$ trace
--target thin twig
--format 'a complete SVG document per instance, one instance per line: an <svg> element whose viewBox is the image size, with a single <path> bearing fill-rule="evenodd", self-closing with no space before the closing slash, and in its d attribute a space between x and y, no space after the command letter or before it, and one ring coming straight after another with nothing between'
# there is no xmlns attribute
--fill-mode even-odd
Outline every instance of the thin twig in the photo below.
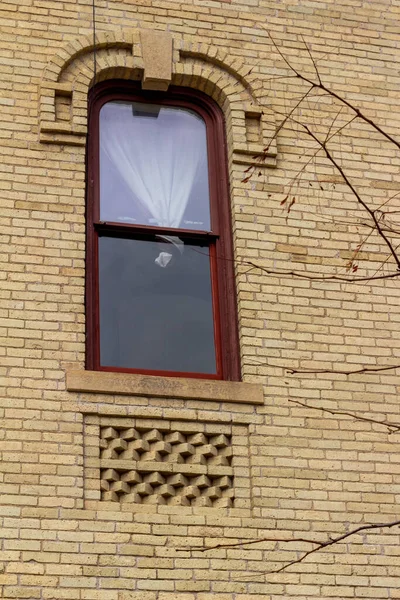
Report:
<svg viewBox="0 0 400 600"><path fill-rule="evenodd" d="M331 546L344 540L351 536L361 532L362 531L386 528L391 528L400 525L400 519L389 523L371 524L363 525L347 533L335 538L332 538L325 542L311 541L310 539L309 543L317 544L316 548L314 548L306 552L298 559L291 561L279 568L268 572L266 574L280 573L289 567L295 564L299 564L312 554L324 548Z"/></svg>
<svg viewBox="0 0 400 600"><path fill-rule="evenodd" d="M297 77L300 77L300 73L292 66L281 51L279 47L276 43L270 32L267 29L267 34L274 46L276 50L288 67L288 68L294 72Z"/></svg>
<svg viewBox="0 0 400 600"><path fill-rule="evenodd" d="M287 369L287 372L290 374L305 373L312 374L321 374L325 373L338 374L348 375L364 373L373 372L378 372L390 370L400 368L400 364L388 366L380 367L364 367L359 369L351 370L344 370L322 369Z"/></svg>
<svg viewBox="0 0 400 600"><path fill-rule="evenodd" d="M294 121L304 129L307 133L323 150L327 158L335 167L342 177L344 181L351 191L359 203L366 211L369 214L375 225L376 230L388 247L396 263L398 269L400 270L400 258L398 257L392 244L380 226L379 220L376 215L376 211L372 210L364 200L363 200L358 192L349 179L342 166L335 159L327 147L327 145L316 136L307 125L305 125L298 121Z"/></svg>
<svg viewBox="0 0 400 600"><path fill-rule="evenodd" d="M303 43L305 46L311 61L314 67L318 80L319 84L322 85L322 81L316 63L309 47L305 40L303 35L301 35L301 36Z"/></svg>
<svg viewBox="0 0 400 600"><path fill-rule="evenodd" d="M340 107L339 111L336 114L334 118L329 126L327 133L325 137L324 143L327 143L331 137L330 138L331 132L337 120L342 112L343 108L344 107ZM344 126L347 127L347 124Z"/></svg>
<svg viewBox="0 0 400 600"><path fill-rule="evenodd" d="M236 265L250 267L247 271L243 272L244 275L254 270L259 270L269 275L281 277L293 277L313 281L320 281L324 282L339 281L349 283L372 282L377 280L390 279L400 277L400 271L383 275L375 276L354 277L335 275L312 275L305 272L293 271L286 270L270 269L258 264L248 261L237 259L228 258L221 255L216 256L217 261L224 261L233 263ZM208 257L208 254L192 247L191 251Z"/></svg>
<svg viewBox="0 0 400 600"><path fill-rule="evenodd" d="M340 415L352 417L355 421L361 421L376 424L385 427L389 430L389 434L395 433L400 431L400 424L396 424L386 421L371 418L347 411L333 409L329 409L321 406L317 406L309 404L304 403L298 400L290 399L289 398L289 402L293 403L306 408L326 412L334 416L336 415Z"/></svg>
<svg viewBox="0 0 400 600"><path fill-rule="evenodd" d="M378 125L358 108L346 99L335 92L320 81L316 82L303 75L293 67L284 55L270 33L269 31L268 35L276 50L289 68L300 79L313 87L320 89L339 101L355 112L357 116L369 125L399 149L400 149L400 142L395 139ZM305 45L309 54L310 54L309 46ZM315 62L313 59L313 63L315 66Z"/></svg>
<svg viewBox="0 0 400 600"><path fill-rule="evenodd" d="M293 194L291 191L296 182L296 181L300 180L302 175L305 171L309 164L315 159L319 152L323 149L319 146L314 152L310 158L305 162L294 177L289 181L288 186L288 190L287 197ZM330 127L327 135L326 142L330 141L336 136L352 122L357 118L356 116L351 119L344 125L339 128L335 132L331 133L332 128L336 119L340 112L340 110ZM269 144L272 142L273 137ZM321 180L318 181L321 183Z"/></svg>
<svg viewBox="0 0 400 600"><path fill-rule="evenodd" d="M304 538L297 538L287 539L289 538L267 537L259 538L251 540L243 540L238 542L226 543L220 543L213 546L205 547L195 546L197 547L181 548L180 550L204 552L222 548L225 549L241 547L251 545L268 542L279 543L307 543L316 545L316 547L307 551L299 558L286 563L277 569L270 570L265 572L266 575L279 573L287 569L291 566L303 562L306 558L312 554L341 542L350 537L363 531L367 531L386 528L387 529L400 525L400 520L396 520L388 523L368 524L360 526L348 532L327 540L323 541Z"/></svg>
<svg viewBox="0 0 400 600"><path fill-rule="evenodd" d="M315 281L340 281L348 283L355 283L369 281L367 282L378 280L400 277L400 272L398 271L389 274L372 277L364 276L366 277L353 277L334 275L329 275L325 276L321 275L312 275L297 271L283 271L269 269L248 261L239 262L239 264L251 265L254 269L258 269L269 275L286 276Z"/></svg>
<svg viewBox="0 0 400 600"><path fill-rule="evenodd" d="M277 127L271 139L268 144L264 149L264 153L268 152L269 149L272 143L276 138L281 130L285 127L286 123L290 120L293 114L300 106L303 101L307 98L308 94L312 91L313 87L312 85L307 91L296 103L282 121Z"/></svg>

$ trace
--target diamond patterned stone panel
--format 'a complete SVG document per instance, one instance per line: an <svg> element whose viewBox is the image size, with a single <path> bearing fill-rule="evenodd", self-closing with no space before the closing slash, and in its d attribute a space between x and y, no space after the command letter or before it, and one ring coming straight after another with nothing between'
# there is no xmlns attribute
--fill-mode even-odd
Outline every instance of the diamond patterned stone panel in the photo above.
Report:
<svg viewBox="0 0 400 600"><path fill-rule="evenodd" d="M199 433L185 435L177 431L164 431L156 429L147 430L143 428L102 427L100 431L100 459L110 458L133 459L143 461L158 461L185 464L215 464L231 466L232 450L231 436Z"/></svg>
<svg viewBox="0 0 400 600"><path fill-rule="evenodd" d="M158 428L147 426L143 419L133 427L125 425L100 427L99 451L100 455L100 480L101 500L112 502L186 506L229 507L234 506L234 478L232 464L232 435L216 434L214 427L212 432L202 432L188 429L187 424L180 430L168 422Z"/></svg>

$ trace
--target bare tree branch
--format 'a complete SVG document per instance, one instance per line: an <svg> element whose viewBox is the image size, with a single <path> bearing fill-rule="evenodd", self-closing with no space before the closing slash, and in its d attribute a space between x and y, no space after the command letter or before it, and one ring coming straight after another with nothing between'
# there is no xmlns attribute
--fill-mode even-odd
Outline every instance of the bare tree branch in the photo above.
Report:
<svg viewBox="0 0 400 600"><path fill-rule="evenodd" d="M304 553L301 557L283 565L283 566L277 569L269 571L266 574L280 573L293 565L301 563L310 555L323 549L338 543L350 537L363 531L386 528L387 529L400 525L400 520L396 520L389 523L371 524L360 526L352 530L347 533L328 540L324 542L309 540L309 543L316 544L316 547Z"/></svg>
<svg viewBox="0 0 400 600"><path fill-rule="evenodd" d="M314 67L318 80L319 84L322 85L322 81L316 63L309 47L305 40L304 36L302 34L301 37L304 45L305 46L311 61Z"/></svg>
<svg viewBox="0 0 400 600"><path fill-rule="evenodd" d="M338 374L348 375L373 372L373 373L395 369L400 368L400 364L396 365L393 365L381 367L364 367L359 369L351 370L344 370L322 369L286 369L289 374L305 373L312 374L321 374L325 373Z"/></svg>
<svg viewBox="0 0 400 600"><path fill-rule="evenodd" d="M326 157L341 176L344 182L354 195L357 201L369 215L373 222L373 228L383 240L396 264L398 270L400 270L400 259L394 246L388 236L388 227L380 222L384 219L384 214L381 209L373 210L361 196L347 175L344 168L336 159L328 148L327 145L331 138L331 131L341 111L341 108L331 123L324 141L323 141L313 132L309 126L294 118L294 114L304 101L309 99L311 93L314 89L318 90L340 102L342 107L347 106L354 114L353 118L345 125L338 130L334 135L346 128L350 123L359 118L373 128L400 149L400 143L387 133L349 101L329 88L322 82L316 62L309 46L303 37L303 42L317 77L317 81L312 80L296 69L286 57L270 33L267 32L274 47L294 76L310 86L279 124L264 152L268 151L270 145L284 127L290 122L294 123L302 128L318 145L324 152ZM292 187L301 177L306 167L312 159L310 159L299 171L290 184L289 193L280 204L285 204L289 197ZM289 212L295 201L295 197L287 204L287 211ZM348 264L356 270L354 259ZM251 174L243 180L248 181Z"/></svg>
<svg viewBox="0 0 400 600"><path fill-rule="evenodd" d="M354 283L371 282L379 280L391 279L400 277L400 271L378 276L365 276L361 277L333 275L315 275L304 272L288 270L270 269L250 261L230 259L220 255L218 255L216 260L223 261L234 262L236 265L250 267L244 272L240 274L246 274L255 270L259 270L269 275L283 277L291 277L314 281L324 281L328 282L335 281L339 281L347 283ZM191 251L205 256L209 255L200 250L192 248Z"/></svg>
<svg viewBox="0 0 400 600"><path fill-rule="evenodd" d="M381 425L389 430L389 434L395 433L400 431L400 424L396 424L386 421L371 418L347 411L333 409L329 409L321 406L317 406L304 403L298 400L290 399L289 398L289 402L293 403L306 408L326 412L332 415L340 415L352 417L354 420L366 422Z"/></svg>
<svg viewBox="0 0 400 600"><path fill-rule="evenodd" d="M321 147L318 147L309 158L302 166L296 174L290 181L288 184L288 192L285 198L281 203L281 205L285 204L287 200L292 193L292 190L297 181L298 185L302 175L305 171L308 166L316 157L322 149ZM336 136L352 122L357 118L356 116L351 118L347 123L336 130L335 132L331 133L333 127L341 111L339 110L330 126L326 136L325 143L331 140ZM289 213L291 209L287 209ZM372 224L370 228L373 228Z"/></svg>
<svg viewBox="0 0 400 600"><path fill-rule="evenodd" d="M296 79L307 87L307 91L301 96L287 113L271 108L273 112L283 117L275 131L269 144L259 156L264 159L271 143L286 126L292 126L296 132L301 130L317 145L317 149L311 149L312 155L289 182L289 192L281 204L289 200L287 211L293 205L294 198L290 201L293 185L298 185L306 168L321 150L332 167L338 172L344 183L371 220L371 224L361 222L360 225L369 227L372 231L367 235L363 235L351 260L351 265L374 230L389 251L387 256L373 276L356 277L352 276L312 274L298 271L286 271L266 268L248 260L238 263L247 267L246 274L257 269L269 275L285 277L295 277L312 281L339 281L349 283L369 282L376 280L391 279L400 276L400 258L397 252L399 246L392 240L393 236L400 234L399 227L394 218L390 219L387 215L396 215L398 211L383 210L389 201L400 193L397 192L374 209L352 181L342 161L336 158L337 154L328 145L332 138L342 132L356 120L360 120L400 150L400 142L382 128L349 100L333 90L323 82L317 64L310 47L303 37L303 42L316 76L306 76L296 69L268 31L266 31L276 51L290 71L288 79ZM305 543L314 546L307 551L303 551L299 557L265 573L270 574L281 573L291 566L301 563L311 555L341 542L356 534L379 529L389 529L400 525L400 519L388 523L368 524L359 526L343 534L323 540L319 539L276 537L262 537L255 539L223 543L212 546L190 548L201 552L205 552L220 548L225 549L250 546L261 543ZM341 107L331 121L322 139L318 129L314 132L310 126L302 120L301 108L313 111L318 104L309 100L315 97L329 96L333 104L340 103ZM350 417L355 420L384 427L389 434L400 432L400 424L361 415L350 411L331 409L320 406L307 404L301 401L288 399L293 403L304 408L322 411L332 415L340 415ZM400 364L380 367L364 367L352 370L318 369L285 369L291 374L303 373L310 374L326 373L347 375L377 373L384 372L400 368ZM333 134L332 132L344 108L349 109L351 118ZM376 275L392 257L397 267L396 272L382 275Z"/></svg>
<svg viewBox="0 0 400 600"><path fill-rule="evenodd" d="M299 72L293 67L282 52L277 44L269 31L267 29L267 34L269 37L276 50L290 70L294 72L294 73L297 77L301 77Z"/></svg>
<svg viewBox="0 0 400 600"><path fill-rule="evenodd" d="M314 87L312 85L302 96L296 103L278 126L275 131L273 136L268 144L264 150L264 152L268 152L272 142L278 135L280 131L284 128L286 124L291 118L295 111L299 108L301 104L307 97Z"/></svg>
<svg viewBox="0 0 400 600"><path fill-rule="evenodd" d="M344 181L356 198L358 202L368 213L372 219L375 225L375 229L385 242L396 263L398 269L400 270L400 259L397 255L395 250L391 242L383 231L376 215L376 211L372 210L362 198L347 176L343 168L333 156L331 152L328 150L327 145L314 134L308 126L298 121L294 121L304 129L307 133L323 150L327 158L335 167L342 177Z"/></svg>
<svg viewBox="0 0 400 600"><path fill-rule="evenodd" d="M309 556L321 550L337 544L354 535L366 531L370 531L378 529L388 529L400 525L400 519L388 523L368 524L360 526L336 537L331 537L327 540L322 541L304 538L292 538L266 537L229 543L222 543L207 547L199 546L180 548L180 550L191 551L197 551L202 553L217 549L225 549L249 546L256 544L268 542L279 543L307 543L315 545L315 547L307 551L300 557L284 564L279 568L266 571L265 574L275 574L283 572L291 566L301 563Z"/></svg>
<svg viewBox="0 0 400 600"><path fill-rule="evenodd" d="M273 270L249 261L242 261L238 264L250 265L253 269L258 269L269 275L286 276L310 280L321 281L340 281L350 283L369 282L375 280L389 279L393 278L400 277L400 272L398 271L389 274L376 276L354 277L335 275L313 275L303 272L295 271Z"/></svg>
<svg viewBox="0 0 400 600"><path fill-rule="evenodd" d="M302 74L294 68L286 58L273 38L269 31L267 32L269 37L273 44L276 50L289 68L299 79L307 83L312 87L320 89L350 108L357 116L374 129L399 149L400 149L400 142L381 128L381 127L370 118L365 115L359 108L354 106L352 103L329 88L319 80L315 82ZM312 53L303 38L309 56ZM312 64L315 66L315 61L312 57ZM317 71L318 79L320 74Z"/></svg>
<svg viewBox="0 0 400 600"><path fill-rule="evenodd" d="M298 126L318 145L318 149L323 151L327 159L340 175L344 183L356 198L357 202L368 214L372 221L371 232L376 231L383 241L395 263L398 271L400 271L400 258L390 236L397 235L398 231L393 224L385 222L386 212L382 211L382 207L387 204L389 198L374 211L363 198L348 176L343 166L335 157L328 147L328 143L357 119L362 120L400 149L400 143L384 131L374 122L349 101L326 86L322 81L316 61L309 46L302 36L303 43L317 77L316 81L304 75L293 66L279 47L270 33L266 31L276 51L293 74L287 77L300 79L310 87L296 100L295 104L287 114L270 107L276 114L281 114L283 118L276 128L268 144L260 155L254 157L262 162L266 157L272 141L276 139L279 133L290 123ZM308 125L295 118L296 111L301 108L303 102L308 101L312 95L313 90L317 91L336 100L341 103L341 107L334 117L329 126L323 141L314 133ZM284 273L290 276L324 281L333 280L355 282L365 282L380 278L384 279L397 276L396 274L382 275L377 276L377 270L374 275L367 277L357 277L349 278L340 276L311 276L307 274L290 271ZM300 181L307 167L318 155L317 149L298 171L289 184L288 192L281 203L289 214L297 195L292 192L293 186L300 186ZM332 133L333 128L344 107L350 108L354 115L342 126ZM370 236L368 236L358 245L353 257L347 264L347 270L357 271L358 266L353 263L359 254L361 248L368 240ZM253 164L244 172L248 175L243 179L243 183L249 181L255 172L257 167ZM256 268L268 274L280 274L248 262L249 268L247 273Z"/></svg>

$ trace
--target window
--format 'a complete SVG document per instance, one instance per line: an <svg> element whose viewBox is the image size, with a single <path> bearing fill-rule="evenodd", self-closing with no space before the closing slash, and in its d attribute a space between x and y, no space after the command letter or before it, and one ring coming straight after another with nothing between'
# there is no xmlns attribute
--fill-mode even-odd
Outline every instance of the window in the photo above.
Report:
<svg viewBox="0 0 400 600"><path fill-rule="evenodd" d="M223 121L221 112L209 98L190 90L174 89L169 93L141 92L132 82L106 82L93 88L89 101L88 177L87 194L87 369L235 380L239 378L236 306Z"/></svg>

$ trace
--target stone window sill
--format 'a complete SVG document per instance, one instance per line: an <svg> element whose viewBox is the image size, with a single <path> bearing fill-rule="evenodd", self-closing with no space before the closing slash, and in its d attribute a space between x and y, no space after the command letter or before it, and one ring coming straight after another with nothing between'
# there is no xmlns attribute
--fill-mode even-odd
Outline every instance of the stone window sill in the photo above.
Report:
<svg viewBox="0 0 400 600"><path fill-rule="evenodd" d="M66 373L66 387L68 391L102 394L136 396L145 397L172 398L221 402L253 404L264 404L262 384L252 383L209 380L184 378L164 377L99 371L71 370Z"/></svg>

